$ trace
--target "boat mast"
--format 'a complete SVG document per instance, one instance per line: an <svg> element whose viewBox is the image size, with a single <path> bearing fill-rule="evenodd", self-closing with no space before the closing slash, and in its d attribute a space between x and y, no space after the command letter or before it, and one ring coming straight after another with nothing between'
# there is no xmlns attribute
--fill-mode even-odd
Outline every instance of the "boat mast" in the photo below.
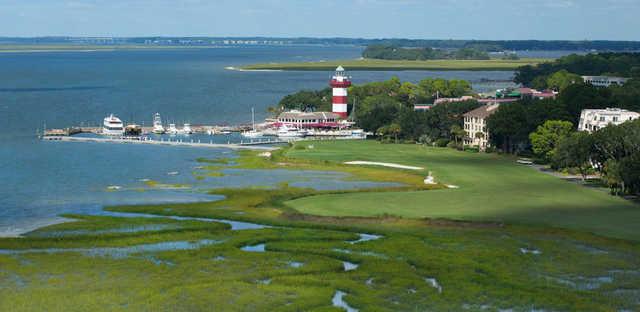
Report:
<svg viewBox="0 0 640 312"><path fill-rule="evenodd" d="M252 116L252 128L254 132L256 131L255 124L254 109L254 107L251 108Z"/></svg>

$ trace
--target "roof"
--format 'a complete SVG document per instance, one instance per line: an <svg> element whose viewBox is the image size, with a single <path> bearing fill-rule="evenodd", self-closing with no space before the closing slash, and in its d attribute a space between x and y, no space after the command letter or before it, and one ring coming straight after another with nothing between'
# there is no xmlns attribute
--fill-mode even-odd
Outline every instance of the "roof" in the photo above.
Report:
<svg viewBox="0 0 640 312"><path fill-rule="evenodd" d="M278 118L285 118L298 119L302 118L309 119L332 119L330 118L336 119L340 118L340 115L330 112L307 112L291 111L289 112L284 112L279 115Z"/></svg>
<svg viewBox="0 0 640 312"><path fill-rule="evenodd" d="M336 70L337 71L345 71L343 67L341 65L337 67Z"/></svg>
<svg viewBox="0 0 640 312"><path fill-rule="evenodd" d="M517 90L521 93L519 94L532 94L537 92L537 90L530 88L520 88Z"/></svg>
<svg viewBox="0 0 640 312"><path fill-rule="evenodd" d="M584 109L582 110L582 114L594 114L592 113L601 114L615 114L613 115L621 114L640 115L639 113L632 111L630 111L625 109L617 108L608 108L604 109Z"/></svg>
<svg viewBox="0 0 640 312"><path fill-rule="evenodd" d="M479 99L478 102L481 103L503 103L516 102L520 100L516 98L504 98L506 99L500 98L497 99L493 98L488 98L484 99Z"/></svg>
<svg viewBox="0 0 640 312"><path fill-rule="evenodd" d="M485 118L491 115L496 112L498 107L499 107L499 104L492 104L490 105L484 105L480 107L468 112L463 115L466 117L472 117Z"/></svg>

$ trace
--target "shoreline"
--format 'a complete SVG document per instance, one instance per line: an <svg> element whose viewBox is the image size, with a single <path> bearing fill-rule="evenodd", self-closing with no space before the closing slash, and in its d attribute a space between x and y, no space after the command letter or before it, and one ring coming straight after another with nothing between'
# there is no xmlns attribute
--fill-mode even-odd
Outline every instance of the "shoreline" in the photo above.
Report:
<svg viewBox="0 0 640 312"><path fill-rule="evenodd" d="M519 60L503 60L499 59L481 60L432 60L418 61L396 60L362 59L321 61L309 62L271 63L255 64L245 65L238 68L238 70L245 71L269 70L274 71L329 71L334 70L337 66L342 66L351 71L439 71L512 71L521 66L530 65L534 65L552 60L554 59L534 58L524 58Z"/></svg>
<svg viewBox="0 0 640 312"><path fill-rule="evenodd" d="M226 69L224 70L243 72L282 72L285 70L273 69L244 69L241 67L227 66L223 68Z"/></svg>

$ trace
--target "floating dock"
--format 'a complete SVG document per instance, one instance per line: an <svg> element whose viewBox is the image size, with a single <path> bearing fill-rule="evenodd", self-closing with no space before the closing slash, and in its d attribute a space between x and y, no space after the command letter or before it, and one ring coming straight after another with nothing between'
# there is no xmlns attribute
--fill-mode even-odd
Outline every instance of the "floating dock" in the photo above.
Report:
<svg viewBox="0 0 640 312"><path fill-rule="evenodd" d="M289 142L277 139L271 140L264 140L235 143L229 143L225 144L221 143L205 142L191 140L189 141L177 139L175 140L155 140L147 138L108 138L104 137L98 138L67 136L43 136L42 139L46 141L82 142L112 143L127 144L141 144L154 145L177 146L193 147L212 148L223 148L239 150L260 150L269 151L276 150L278 147L270 146L264 146L266 145L283 144Z"/></svg>

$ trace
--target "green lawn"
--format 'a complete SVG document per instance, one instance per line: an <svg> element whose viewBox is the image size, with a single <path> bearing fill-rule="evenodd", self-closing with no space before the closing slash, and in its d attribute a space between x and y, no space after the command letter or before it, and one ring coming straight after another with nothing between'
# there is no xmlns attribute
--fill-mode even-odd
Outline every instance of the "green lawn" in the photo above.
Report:
<svg viewBox="0 0 640 312"><path fill-rule="evenodd" d="M334 70L337 66L342 65L348 70L513 70L520 66L529 65L534 65L551 59L527 58L523 58L518 60L504 60L500 59L482 60L438 60L418 61L396 60L363 59L355 60L343 60L312 62L286 63L272 63L247 65L240 68L247 70Z"/></svg>
<svg viewBox="0 0 640 312"><path fill-rule="evenodd" d="M444 148L428 148L416 145L400 145L382 144L372 141L333 141L313 143L315 149L292 149L287 153L290 157L340 162L358 160L390 162L427 168L422 174L432 171L438 182L459 186L459 189L452 189L406 192L357 193L321 195L297 199L286 202L291 207L305 213L324 216L375 216L385 214L414 218L445 218L465 220L502 221L509 223L536 224L582 230L608 236L638 240L640 236L640 206L617 197L611 196L603 190L584 187L541 173L530 167L516 164L514 158L491 154L461 152Z"/></svg>

